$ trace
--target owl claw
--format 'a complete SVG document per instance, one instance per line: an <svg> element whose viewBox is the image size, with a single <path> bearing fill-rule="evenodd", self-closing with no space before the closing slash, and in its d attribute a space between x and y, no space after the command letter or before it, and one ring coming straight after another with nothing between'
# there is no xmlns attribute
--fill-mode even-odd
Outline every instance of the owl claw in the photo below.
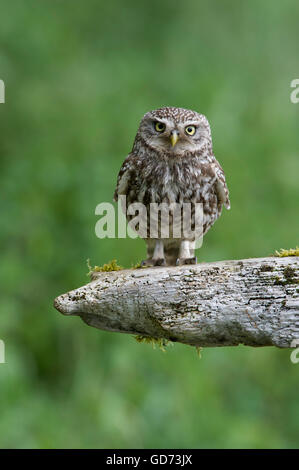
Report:
<svg viewBox="0 0 299 470"><path fill-rule="evenodd" d="M154 261L154 265L157 266L166 266L166 262L164 258L159 258L161 259L152 260Z"/></svg>
<svg viewBox="0 0 299 470"><path fill-rule="evenodd" d="M166 266L166 262L164 258L159 258L161 259L150 259L144 260L141 262L141 266L144 267L162 266Z"/></svg>
<svg viewBox="0 0 299 470"><path fill-rule="evenodd" d="M152 260L150 259L146 260L141 261L141 266L144 267L149 267L153 266Z"/></svg>
<svg viewBox="0 0 299 470"><path fill-rule="evenodd" d="M190 265L197 264L197 257L193 257L191 258L178 258L176 262L176 265L179 266L186 265Z"/></svg>

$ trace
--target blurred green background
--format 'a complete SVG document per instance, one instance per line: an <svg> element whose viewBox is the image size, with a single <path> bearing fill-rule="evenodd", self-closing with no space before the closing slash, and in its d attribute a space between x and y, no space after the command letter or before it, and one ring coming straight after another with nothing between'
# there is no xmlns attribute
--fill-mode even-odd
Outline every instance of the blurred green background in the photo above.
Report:
<svg viewBox="0 0 299 470"><path fill-rule="evenodd" d="M117 173L123 160L131 148L139 121L146 111L165 105L187 107L206 114L211 123L215 154L225 169L231 194L232 209L223 215L206 237L198 256L201 261L267 256L282 247L286 248L298 246L299 105L290 103L290 81L298 77L298 25L299 5L296 0L243 2L227 0L201 1L112 1L5 0L1 2L0 59L0 77L6 83L6 103L0 105L1 135L0 144L1 166L1 282L0 338L6 342L6 364L0 364L0 447L62 448L217 447L298 448L299 416L298 385L299 367L289 362L290 350L258 349L244 347L204 349L200 360L192 347L176 345L165 353L135 341L131 336L105 332L87 327L80 319L63 317L52 306L55 297L88 281L86 259L99 266L115 257L122 266L128 267L144 258L145 250L142 240L100 240L96 238L94 209L99 202L112 200Z"/></svg>

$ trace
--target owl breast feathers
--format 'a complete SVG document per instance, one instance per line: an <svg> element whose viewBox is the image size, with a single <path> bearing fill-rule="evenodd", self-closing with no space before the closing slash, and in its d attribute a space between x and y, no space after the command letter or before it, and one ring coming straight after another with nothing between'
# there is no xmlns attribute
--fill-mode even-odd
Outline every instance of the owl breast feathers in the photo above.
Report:
<svg viewBox="0 0 299 470"><path fill-rule="evenodd" d="M167 107L148 112L141 121L134 143L132 151L124 161L119 173L114 198L117 202L120 195L126 197L126 209L133 203L142 203L147 209L148 230L144 236L147 246L147 259L143 262L145 266L183 264L193 264L197 262L194 253L196 242L196 235L186 235L181 232L180 237L174 237L173 218L170 211L169 224L169 235L166 239L161 230L152 238L149 228L151 204L155 203L159 204L163 203L170 206L175 203L177 207L183 207L183 203L190 203L191 211L191 226L194 227L197 220L196 204L201 203L202 210L201 214L202 236L207 232L221 214L223 204L228 210L230 207L229 194L223 170L213 154L210 126L205 116L196 112L182 108ZM132 221L133 215L127 214L127 219Z"/></svg>

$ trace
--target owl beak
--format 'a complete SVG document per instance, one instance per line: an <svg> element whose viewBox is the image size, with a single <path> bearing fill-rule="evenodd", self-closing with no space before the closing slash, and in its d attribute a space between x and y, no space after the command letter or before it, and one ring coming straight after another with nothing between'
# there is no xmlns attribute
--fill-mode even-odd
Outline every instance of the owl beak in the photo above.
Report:
<svg viewBox="0 0 299 470"><path fill-rule="evenodd" d="M172 132L171 130L170 139L172 147L174 147L176 144L179 138L179 136L178 131L174 130Z"/></svg>

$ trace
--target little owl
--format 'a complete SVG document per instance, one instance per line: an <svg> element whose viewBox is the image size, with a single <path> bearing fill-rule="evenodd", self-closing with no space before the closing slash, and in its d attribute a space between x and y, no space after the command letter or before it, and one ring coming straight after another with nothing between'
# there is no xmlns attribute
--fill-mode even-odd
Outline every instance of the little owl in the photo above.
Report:
<svg viewBox="0 0 299 470"><path fill-rule="evenodd" d="M141 121L134 143L132 151L124 161L118 176L114 198L117 202L119 195L126 196L126 207L133 203L143 203L149 212L152 203L160 204L164 203L170 207L174 203L181 208L189 202L192 228L195 223L196 212L194 208L196 203L201 203L201 223L202 229L201 236L207 232L221 214L223 204L228 210L230 207L229 194L223 170L213 154L210 125L206 117L194 111L173 107L164 107L145 114ZM168 219L169 227L169 235L166 239L160 229L153 239L148 228L144 237L147 247L147 258L142 264L146 266L196 264L195 250L196 236L189 233L181 233L180 237L174 237L172 212ZM127 219L131 221L132 215L127 215Z"/></svg>

